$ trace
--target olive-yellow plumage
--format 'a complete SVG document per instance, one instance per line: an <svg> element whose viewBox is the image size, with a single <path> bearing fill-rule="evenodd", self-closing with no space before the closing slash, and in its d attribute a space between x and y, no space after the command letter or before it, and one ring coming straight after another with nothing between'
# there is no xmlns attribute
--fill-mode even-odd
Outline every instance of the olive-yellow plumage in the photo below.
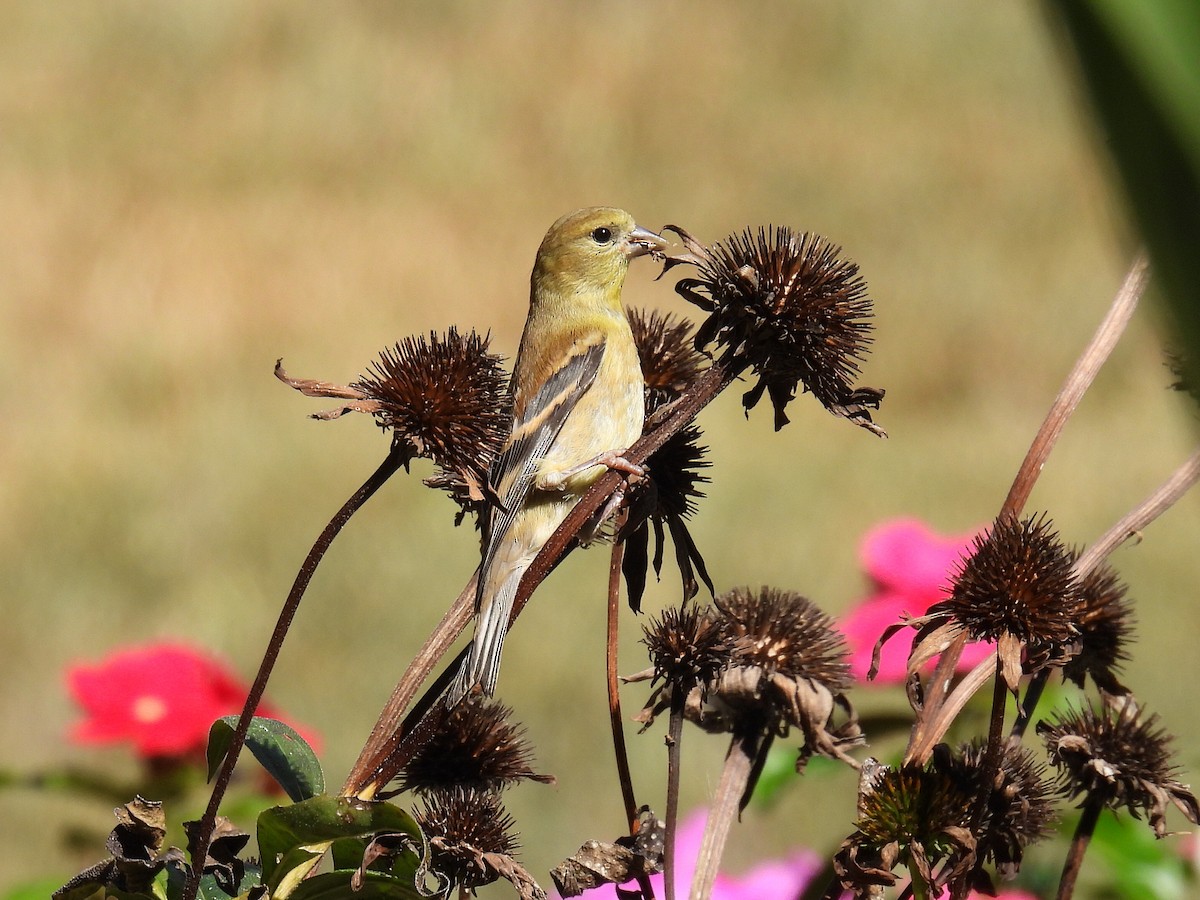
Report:
<svg viewBox="0 0 1200 900"><path fill-rule="evenodd" d="M512 432L491 471L490 482L501 506L492 511L478 581L476 630L469 657L448 697L452 704L478 685L486 696L494 693L504 639L517 585L537 554L583 493L608 467L629 468L619 456L641 435L644 413L644 387L638 354L620 298L630 260L666 247L662 237L637 226L628 212L603 207L578 210L559 219L548 231L539 248L531 276L530 307L512 377L514 407Z"/></svg>

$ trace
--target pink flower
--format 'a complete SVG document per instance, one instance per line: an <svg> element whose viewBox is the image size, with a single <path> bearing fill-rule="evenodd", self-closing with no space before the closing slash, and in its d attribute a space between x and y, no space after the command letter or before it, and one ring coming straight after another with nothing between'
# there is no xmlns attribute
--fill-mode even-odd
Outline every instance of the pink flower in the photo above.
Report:
<svg viewBox="0 0 1200 900"><path fill-rule="evenodd" d="M211 724L218 717L240 713L248 689L218 661L201 650L182 644L161 643L115 651L96 665L73 665L66 672L69 690L87 716L72 729L72 739L83 744L103 744L129 741L142 758L175 757L203 754ZM265 704L258 714L277 718Z"/></svg>
<svg viewBox="0 0 1200 900"><path fill-rule="evenodd" d="M717 875L712 894L712 900L757 900L798 897L809 882L822 869L822 861L810 850L801 849L780 860L772 860L761 863L742 876ZM676 866L675 881L677 897L688 897L697 857L699 853L707 815L706 811L698 809L680 823L676 837ZM664 876L660 874L649 878L656 897L664 896ZM583 897L615 896L615 889L608 885L584 893Z"/></svg>
<svg viewBox="0 0 1200 900"><path fill-rule="evenodd" d="M874 593L846 615L840 623L851 649L851 666L856 679L866 681L874 647L885 628L901 621L902 614L919 617L934 603L944 598L960 560L969 552L975 532L943 538L918 520L901 518L884 522L867 533L860 548L862 564L875 589ZM906 676L908 656L915 631L908 628L892 637L883 647L876 683L901 683ZM969 644L959 664L959 671L970 669L990 652L988 644Z"/></svg>

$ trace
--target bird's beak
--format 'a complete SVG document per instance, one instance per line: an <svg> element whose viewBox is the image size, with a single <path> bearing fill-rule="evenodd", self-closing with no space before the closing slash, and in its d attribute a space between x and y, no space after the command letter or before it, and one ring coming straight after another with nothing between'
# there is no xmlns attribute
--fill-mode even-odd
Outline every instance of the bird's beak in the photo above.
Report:
<svg viewBox="0 0 1200 900"><path fill-rule="evenodd" d="M633 229L629 234L626 241L625 254L630 259L649 254L664 252L668 244L667 240L653 232L639 226Z"/></svg>

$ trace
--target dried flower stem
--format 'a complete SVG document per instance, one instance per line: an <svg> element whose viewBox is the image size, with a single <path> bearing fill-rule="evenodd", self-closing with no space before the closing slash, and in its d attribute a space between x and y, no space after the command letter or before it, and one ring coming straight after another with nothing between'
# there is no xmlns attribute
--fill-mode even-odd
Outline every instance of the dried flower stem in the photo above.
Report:
<svg viewBox="0 0 1200 900"><path fill-rule="evenodd" d="M618 659L618 620L622 563L624 552L624 544L616 541L612 548L608 586L608 610L606 653L607 690L614 751L618 776L627 819L632 834L636 833L637 823L637 807L623 726L619 692ZM618 533L624 518L623 514L616 526Z"/></svg>
<svg viewBox="0 0 1200 900"><path fill-rule="evenodd" d="M1022 511L1048 457L1067 422L1123 333L1145 289L1149 275L1149 262L1144 252L1140 252L1133 262L1104 319L1067 377L1031 445L1002 506L998 518L1017 518ZM909 763L923 763L944 732L929 725L932 720L949 724L940 713L952 676L966 643L966 634L957 637L942 653L926 693L924 708L914 725L905 759Z"/></svg>
<svg viewBox="0 0 1200 900"><path fill-rule="evenodd" d="M1161 485L1143 501L1115 524L1091 546L1081 554L1075 565L1077 575L1082 578L1106 558L1127 539L1135 535L1173 505L1181 497L1200 479L1200 450L1197 450Z"/></svg>
<svg viewBox="0 0 1200 900"><path fill-rule="evenodd" d="M1000 511L1000 517L1019 517L1046 461L1068 420L1123 333L1147 284L1150 264L1143 251L1135 259L1106 316L1072 369L1031 445Z"/></svg>
<svg viewBox="0 0 1200 900"><path fill-rule="evenodd" d="M297 574L279 615L228 748L215 778L212 793L202 819L193 855L193 866L184 887L183 900L196 900L203 871L203 862L207 857L218 812L255 712L258 707L291 624L309 584L320 562L335 538L349 520L404 463L403 455L392 450L375 471L343 505L328 523L312 546Z"/></svg>
<svg viewBox="0 0 1200 900"><path fill-rule="evenodd" d="M433 669L470 622L474 611L477 571L415 655L393 690L357 760L346 779L341 793L367 798L382 785L378 780L372 780L377 773L380 763L394 751L403 730L398 728L404 712Z"/></svg>
<svg viewBox="0 0 1200 900"><path fill-rule="evenodd" d="M1039 671L1031 678L1025 693L1024 701L1018 705L1017 717L1010 733L1010 740L1015 741L1021 740L1032 718L1053 669L1047 668Z"/></svg>
<svg viewBox="0 0 1200 900"><path fill-rule="evenodd" d="M738 815L742 796L748 783L759 748L759 736L754 734L734 735L730 746L707 820L691 887L690 900L709 900L715 881L720 861L734 817Z"/></svg>
<svg viewBox="0 0 1200 900"><path fill-rule="evenodd" d="M969 700L987 681L995 672L997 667L997 652L993 651L981 661L956 686L939 707L936 714L921 714L914 729L904 760L905 765L923 765L928 759L933 748L943 737L954 720Z"/></svg>
<svg viewBox="0 0 1200 900"><path fill-rule="evenodd" d="M666 900L675 900L675 891L676 866L675 845L678 817L680 780L681 774L681 742L684 722L683 709L684 698L673 696L672 700L666 741L668 758L668 765L666 795L664 853L664 885Z"/></svg>
<svg viewBox="0 0 1200 900"><path fill-rule="evenodd" d="M1064 866L1055 900L1070 900L1088 847L1101 813L1105 806L1105 796L1098 791L1089 795L1082 808L1081 816L1076 828Z"/></svg>

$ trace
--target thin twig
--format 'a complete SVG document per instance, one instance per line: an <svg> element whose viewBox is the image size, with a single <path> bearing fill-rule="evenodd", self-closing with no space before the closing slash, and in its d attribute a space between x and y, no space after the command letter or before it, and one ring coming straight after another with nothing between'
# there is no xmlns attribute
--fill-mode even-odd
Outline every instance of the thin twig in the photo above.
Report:
<svg viewBox="0 0 1200 900"><path fill-rule="evenodd" d="M1137 534L1180 499L1200 478L1200 450L1197 450L1161 485L1140 504L1123 517L1081 554L1075 565L1075 572L1081 579L1106 558L1127 539Z"/></svg>
<svg viewBox="0 0 1200 900"><path fill-rule="evenodd" d="M474 612L478 570L430 634L404 672L380 714L357 760L346 779L342 791L344 795L368 796L381 785L372 781L372 777L383 759L390 755L398 738L398 728L405 710L434 668L469 623Z"/></svg>
<svg viewBox="0 0 1200 900"><path fill-rule="evenodd" d="M1010 733L1010 741L1019 742L1023 737L1028 725L1031 720L1053 670L1049 668L1043 668L1032 677L1026 689L1024 700L1018 705L1017 716Z"/></svg>
<svg viewBox="0 0 1200 900"><path fill-rule="evenodd" d="M625 738L619 692L618 659L618 632L621 572L624 547L624 542L614 542L611 555L608 588L606 657L607 687L610 721L617 772L631 834L635 834L638 823L637 806Z"/></svg>
<svg viewBox="0 0 1200 900"><path fill-rule="evenodd" d="M1149 265L1145 253L1141 252L1134 260L1107 314L1065 381L1027 453L1001 509L1000 517L1019 517L1042 469L1062 430L1118 341L1129 321L1146 286L1149 275Z"/></svg>
<svg viewBox="0 0 1200 900"><path fill-rule="evenodd" d="M664 886L666 900L675 900L676 890L676 861L675 848L678 818L681 765L681 743L683 727L683 697L676 697L673 692L666 743L668 758L667 786L665 816L664 858Z"/></svg>
<svg viewBox="0 0 1200 900"><path fill-rule="evenodd" d="M921 718L925 727L920 741L912 744L906 754L904 761L905 765L920 765L927 761L933 748L943 737L956 717L969 700L989 679L996 669L997 657L996 651L992 651L988 656L979 663L967 675L963 677L938 708L937 714Z"/></svg>
<svg viewBox="0 0 1200 900"><path fill-rule="evenodd" d="M312 546L297 575L281 610L228 748L214 781L212 793L202 819L192 857L193 865L183 891L183 900L196 900L218 812L255 712L258 707L291 624L309 584L320 562L334 539L353 515L404 463L404 455L392 450L376 470L344 504L329 522Z"/></svg>

